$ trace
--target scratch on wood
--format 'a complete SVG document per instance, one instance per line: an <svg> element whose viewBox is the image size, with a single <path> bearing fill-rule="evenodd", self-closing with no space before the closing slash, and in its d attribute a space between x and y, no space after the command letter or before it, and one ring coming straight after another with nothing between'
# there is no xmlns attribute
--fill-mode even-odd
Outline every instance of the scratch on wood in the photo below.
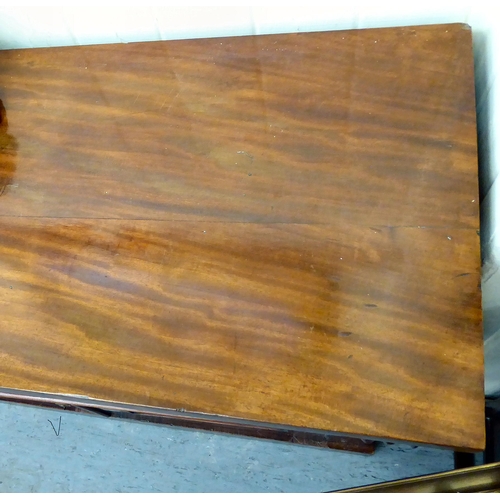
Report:
<svg viewBox="0 0 500 500"><path fill-rule="evenodd" d="M243 151L237 151L237 154L243 154L247 156L251 159L251 162L253 162L254 157L245 151L241 150Z"/></svg>
<svg viewBox="0 0 500 500"><path fill-rule="evenodd" d="M166 113L168 113L174 102L180 93L180 91L178 91L175 96L174 96L170 102L168 107L166 111ZM165 98L159 110L163 109L167 100L170 96L172 92Z"/></svg>

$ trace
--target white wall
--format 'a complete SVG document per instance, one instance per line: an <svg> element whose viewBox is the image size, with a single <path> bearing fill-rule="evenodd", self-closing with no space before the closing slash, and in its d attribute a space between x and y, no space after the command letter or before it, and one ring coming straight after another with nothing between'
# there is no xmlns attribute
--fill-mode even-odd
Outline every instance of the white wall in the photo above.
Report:
<svg viewBox="0 0 500 500"><path fill-rule="evenodd" d="M483 304L485 329L486 391L487 395L500 394L500 181L498 177L500 170L499 144L495 137L500 136L500 17L498 4L481 0L473 1L423 0L406 5L402 2L395 3L391 0L380 0L376 2L344 1L318 5L310 4L298 6L288 3L286 7L261 4L250 7L205 7L147 5L137 2L119 8L101 3L88 3L84 6L66 2L54 7L11 6L0 6L0 49L160 40L186 38L378 27L456 22L467 22L473 29L476 72L482 220L481 235L484 261L483 284Z"/></svg>
<svg viewBox="0 0 500 500"><path fill-rule="evenodd" d="M128 3L126 7L93 6L47 7L0 6L0 46L4 48L31 47L160 40L187 38L337 29L449 22L466 22L471 12L472 1L424 1L417 6L395 6L392 1L379 2L331 1L321 5L296 6L291 2L285 7L262 6L246 7L213 7L145 6L141 3Z"/></svg>

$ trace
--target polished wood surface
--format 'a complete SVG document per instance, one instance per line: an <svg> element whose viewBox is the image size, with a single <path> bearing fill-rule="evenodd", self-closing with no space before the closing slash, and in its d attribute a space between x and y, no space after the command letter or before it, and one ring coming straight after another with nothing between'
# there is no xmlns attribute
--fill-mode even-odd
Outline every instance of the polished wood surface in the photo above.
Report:
<svg viewBox="0 0 500 500"><path fill-rule="evenodd" d="M484 444L484 410L474 86L470 30L464 25L436 26L8 51L0 52L0 98L3 102L0 135L0 318L0 387L80 396L192 412L316 430L477 450Z"/></svg>

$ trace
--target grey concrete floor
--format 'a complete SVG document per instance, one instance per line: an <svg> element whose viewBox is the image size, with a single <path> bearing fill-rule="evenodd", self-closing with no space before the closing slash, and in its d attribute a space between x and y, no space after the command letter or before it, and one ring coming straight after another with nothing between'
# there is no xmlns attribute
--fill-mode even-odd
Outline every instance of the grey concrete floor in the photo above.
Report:
<svg viewBox="0 0 500 500"><path fill-rule="evenodd" d="M372 457L311 447L169 427L165 426L50 410L0 402L0 492L319 492L351 487L453 469L453 455L451 451L404 445L383 445ZM49 419L58 430L59 416L61 420L60 435L56 436Z"/></svg>

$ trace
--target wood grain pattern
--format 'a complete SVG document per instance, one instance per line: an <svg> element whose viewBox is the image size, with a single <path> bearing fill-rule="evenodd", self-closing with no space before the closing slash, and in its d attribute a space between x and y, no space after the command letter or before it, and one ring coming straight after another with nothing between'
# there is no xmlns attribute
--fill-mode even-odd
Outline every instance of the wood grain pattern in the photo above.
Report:
<svg viewBox="0 0 500 500"><path fill-rule="evenodd" d="M474 87L470 31L462 25L437 26L0 52L0 97L4 105L0 163L3 194L0 198L0 385L8 388L83 395L100 399L361 436L435 444L462 449L480 449L484 442L483 376Z"/></svg>

